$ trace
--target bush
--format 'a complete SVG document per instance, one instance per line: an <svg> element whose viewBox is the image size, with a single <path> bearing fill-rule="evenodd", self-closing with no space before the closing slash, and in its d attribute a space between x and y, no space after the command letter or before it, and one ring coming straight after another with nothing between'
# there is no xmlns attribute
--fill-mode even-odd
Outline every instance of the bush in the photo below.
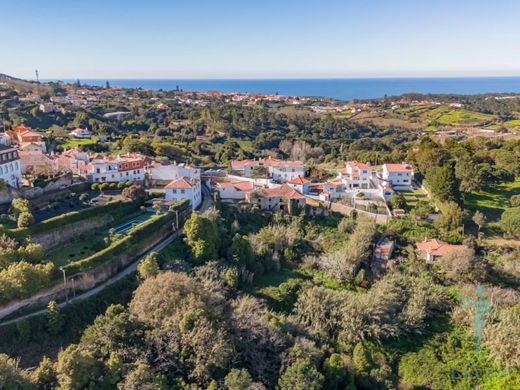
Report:
<svg viewBox="0 0 520 390"><path fill-rule="evenodd" d="M512 207L520 207L520 194L515 195L511 196L510 201L511 208Z"/></svg>
<svg viewBox="0 0 520 390"><path fill-rule="evenodd" d="M501 228L507 235L515 237L520 237L520 207L515 207L505 210L501 217L500 224Z"/></svg>
<svg viewBox="0 0 520 390"><path fill-rule="evenodd" d="M406 206L406 201L403 195L393 195L389 200L388 202L389 206L393 209L404 209Z"/></svg>
<svg viewBox="0 0 520 390"><path fill-rule="evenodd" d="M5 269L0 272L0 303L6 303L12 300L29 297L35 293L40 289L48 285L51 279L54 268L52 263L33 265L25 261L21 261L10 265Z"/></svg>

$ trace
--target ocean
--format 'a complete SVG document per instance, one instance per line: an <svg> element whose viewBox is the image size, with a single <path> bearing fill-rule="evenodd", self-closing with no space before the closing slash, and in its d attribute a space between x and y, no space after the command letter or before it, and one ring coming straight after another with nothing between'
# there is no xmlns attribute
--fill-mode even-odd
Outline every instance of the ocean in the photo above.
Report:
<svg viewBox="0 0 520 390"><path fill-rule="evenodd" d="M520 77L441 77L437 78L353 78L331 79L169 79L108 79L111 85L132 88L143 88L157 90L172 90L178 87L185 91L212 91L272 94L278 93L282 95L326 97L344 100L381 98L386 95L393 96L414 92L419 93L441 93L464 94L495 93L520 93ZM79 79L81 83L96 86L104 86L107 79ZM61 80L69 83L77 80Z"/></svg>

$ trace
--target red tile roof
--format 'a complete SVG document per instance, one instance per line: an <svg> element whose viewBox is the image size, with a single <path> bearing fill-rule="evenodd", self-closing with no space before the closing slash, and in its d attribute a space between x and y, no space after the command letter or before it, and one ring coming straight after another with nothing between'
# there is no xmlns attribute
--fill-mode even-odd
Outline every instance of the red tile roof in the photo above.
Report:
<svg viewBox="0 0 520 390"><path fill-rule="evenodd" d="M301 185L309 183L310 181L306 179L301 177L296 177L298 178L294 178L287 182L290 184Z"/></svg>
<svg viewBox="0 0 520 390"><path fill-rule="evenodd" d="M265 188L257 191L256 193L261 196L269 198L270 197L277 197L291 199L305 199L305 196L286 184L281 185L281 186L273 188Z"/></svg>
<svg viewBox="0 0 520 390"><path fill-rule="evenodd" d="M407 164L384 164L384 167L386 167L387 171L392 172L407 172L412 171L412 169L411 165Z"/></svg>
<svg viewBox="0 0 520 390"><path fill-rule="evenodd" d="M350 161L346 163L348 164L347 165L353 168L359 168L357 169L367 170L371 169L370 165L363 163L355 161Z"/></svg>
<svg viewBox="0 0 520 390"><path fill-rule="evenodd" d="M423 251L428 253L432 256L436 256L441 257L454 252L464 247L464 245L455 245L447 243L441 240L435 239L426 241L420 242L416 244L418 250Z"/></svg>
<svg viewBox="0 0 520 390"><path fill-rule="evenodd" d="M175 180L174 180L168 184L165 188L172 189L190 189L194 186L189 178L180 178Z"/></svg>

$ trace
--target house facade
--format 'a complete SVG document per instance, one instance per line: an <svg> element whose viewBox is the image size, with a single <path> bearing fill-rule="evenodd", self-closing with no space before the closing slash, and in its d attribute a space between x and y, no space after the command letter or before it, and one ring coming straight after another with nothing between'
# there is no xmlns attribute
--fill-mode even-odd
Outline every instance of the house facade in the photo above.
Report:
<svg viewBox="0 0 520 390"><path fill-rule="evenodd" d="M68 133L73 137L79 139L90 139L92 136L92 132L89 130L85 128L77 128Z"/></svg>
<svg viewBox="0 0 520 390"><path fill-rule="evenodd" d="M79 175L92 182L120 182L124 181L141 182L145 180L145 157L138 154L129 154L127 155L114 157L110 156L98 155L93 156L88 163L80 162L78 164Z"/></svg>
<svg viewBox="0 0 520 390"><path fill-rule="evenodd" d="M16 188L20 188L21 184L21 167L20 160L17 149L1 144L0 145L0 177L4 182L12 187Z"/></svg>
<svg viewBox="0 0 520 390"><path fill-rule="evenodd" d="M227 180L221 180L213 182L213 188L219 193L219 197L223 200L242 200L246 198L246 193L253 191L254 187L254 183L249 181Z"/></svg>
<svg viewBox="0 0 520 390"><path fill-rule="evenodd" d="M269 211L283 211L289 213L293 213L298 209L306 205L306 200L305 196L286 184L273 188L264 188L246 193L246 201L251 204L258 205L261 209Z"/></svg>
<svg viewBox="0 0 520 390"><path fill-rule="evenodd" d="M338 177L344 185L346 191L352 190L369 189L370 187L370 181L373 173L372 168L370 164L362 163L355 161L348 161L345 168L340 169Z"/></svg>
<svg viewBox="0 0 520 390"><path fill-rule="evenodd" d="M408 190L412 188L413 173L413 169L411 165L404 163L399 164L384 164L382 170L382 178L390 184L391 184L394 189L399 190Z"/></svg>
<svg viewBox="0 0 520 390"><path fill-rule="evenodd" d="M200 181L201 177L201 170L184 164L171 163L165 164L155 161L148 165L146 169L149 177L154 183L161 184L166 184L178 178L187 177L191 179Z"/></svg>
<svg viewBox="0 0 520 390"><path fill-rule="evenodd" d="M304 178L306 173L304 165L301 161L283 160L277 159L273 157L268 157L258 160L236 160L231 163L232 170L237 172L246 177L252 177L254 172L255 168L262 167L266 169L266 176L274 181L282 183L290 181L299 177Z"/></svg>
<svg viewBox="0 0 520 390"><path fill-rule="evenodd" d="M197 208L201 203L202 199L201 188L201 184L200 180L193 179L186 177L181 177L170 182L165 188L165 201L170 203L174 203L185 199L189 199L192 208Z"/></svg>

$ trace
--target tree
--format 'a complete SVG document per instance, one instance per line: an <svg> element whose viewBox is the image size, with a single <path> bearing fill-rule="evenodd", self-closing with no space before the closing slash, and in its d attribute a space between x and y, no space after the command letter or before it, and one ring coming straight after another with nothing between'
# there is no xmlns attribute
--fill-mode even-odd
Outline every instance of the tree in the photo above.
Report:
<svg viewBox="0 0 520 390"><path fill-rule="evenodd" d="M34 219L33 215L29 211L25 211L25 212L20 213L18 217L17 224L18 228L25 228L30 226L34 223Z"/></svg>
<svg viewBox="0 0 520 390"><path fill-rule="evenodd" d="M486 217L483 213L477 210L472 218L473 222L478 226L478 233L484 226L485 228L487 218Z"/></svg>
<svg viewBox="0 0 520 390"><path fill-rule="evenodd" d="M300 359L287 368L278 381L278 388L281 390L320 390L323 388L324 380L323 376L309 360Z"/></svg>
<svg viewBox="0 0 520 390"><path fill-rule="evenodd" d="M146 192L144 188L140 185L138 184L133 184L129 187L125 188L122 192L122 196L126 199L128 199L134 201L138 201L143 202L146 198Z"/></svg>
<svg viewBox="0 0 520 390"><path fill-rule="evenodd" d="M502 214L500 221L500 225L503 231L508 235L514 237L520 238L520 207L514 207L505 210Z"/></svg>
<svg viewBox="0 0 520 390"><path fill-rule="evenodd" d="M441 202L451 202L460 203L460 196L458 180L455 175L453 164L447 164L440 167L434 167L428 170L425 179L431 194L435 199Z"/></svg>
<svg viewBox="0 0 520 390"><path fill-rule="evenodd" d="M248 371L244 369L232 369L226 376L224 380L225 385L227 390L249 390L253 382L251 377Z"/></svg>
<svg viewBox="0 0 520 390"><path fill-rule="evenodd" d="M32 382L36 385L38 389L43 390L50 390L56 388L58 384L57 375L54 364L48 356L44 356L36 370L32 373L31 378Z"/></svg>
<svg viewBox="0 0 520 390"><path fill-rule="evenodd" d="M152 252L146 256L139 264L137 268L137 273L141 279L146 279L150 277L155 276L159 273L158 255L156 252Z"/></svg>
<svg viewBox="0 0 520 390"><path fill-rule="evenodd" d="M47 328L50 334L56 335L60 332L62 328L64 323L64 319L57 305L56 301L50 301L47 306Z"/></svg>
<svg viewBox="0 0 520 390"><path fill-rule="evenodd" d="M217 258L220 242L218 229L215 223L202 215L199 211L194 211L191 216L186 222L184 226L185 241L190 248L191 248L194 259L199 264L209 260L212 260Z"/></svg>
<svg viewBox="0 0 520 390"><path fill-rule="evenodd" d="M133 369L129 372L121 385L120 389L131 390L157 390L159 387L157 383L156 384L156 379L150 366L143 362L138 362Z"/></svg>
<svg viewBox="0 0 520 390"><path fill-rule="evenodd" d="M89 353L83 350L76 344L71 344L64 350L59 353L56 366L57 376L60 388L74 390L82 390L88 388L95 388L97 382L102 376L102 363L98 361Z"/></svg>
<svg viewBox="0 0 520 390"><path fill-rule="evenodd" d="M254 254L247 236L242 236L237 233L233 238L230 249L230 254L229 258L238 263L245 266L250 270L252 270L252 263L254 260Z"/></svg>
<svg viewBox="0 0 520 390"><path fill-rule="evenodd" d="M323 369L325 377L325 388L332 390L339 390L343 389L354 390L355 388L351 374L347 366L343 360L340 354L336 353L332 353L330 357L325 360Z"/></svg>
<svg viewBox="0 0 520 390"><path fill-rule="evenodd" d="M452 231L458 229L461 225L462 227L463 215L462 211L456 202L448 202L440 205L440 209L441 213L439 217L435 222L438 227L446 231Z"/></svg>
<svg viewBox="0 0 520 390"><path fill-rule="evenodd" d="M26 390L33 389L33 387L27 378L24 377L18 368L18 362L5 354L0 354L0 388L8 390Z"/></svg>
<svg viewBox="0 0 520 390"><path fill-rule="evenodd" d="M475 254L473 249L463 246L463 247L453 252L441 257L437 264L444 272L448 279L459 281L472 281L477 275L476 268L477 264Z"/></svg>
<svg viewBox="0 0 520 390"><path fill-rule="evenodd" d="M497 321L489 322L484 334L484 339L485 343L491 350L493 356L502 364L510 368L520 369L520 307L517 305L509 308L499 310Z"/></svg>

